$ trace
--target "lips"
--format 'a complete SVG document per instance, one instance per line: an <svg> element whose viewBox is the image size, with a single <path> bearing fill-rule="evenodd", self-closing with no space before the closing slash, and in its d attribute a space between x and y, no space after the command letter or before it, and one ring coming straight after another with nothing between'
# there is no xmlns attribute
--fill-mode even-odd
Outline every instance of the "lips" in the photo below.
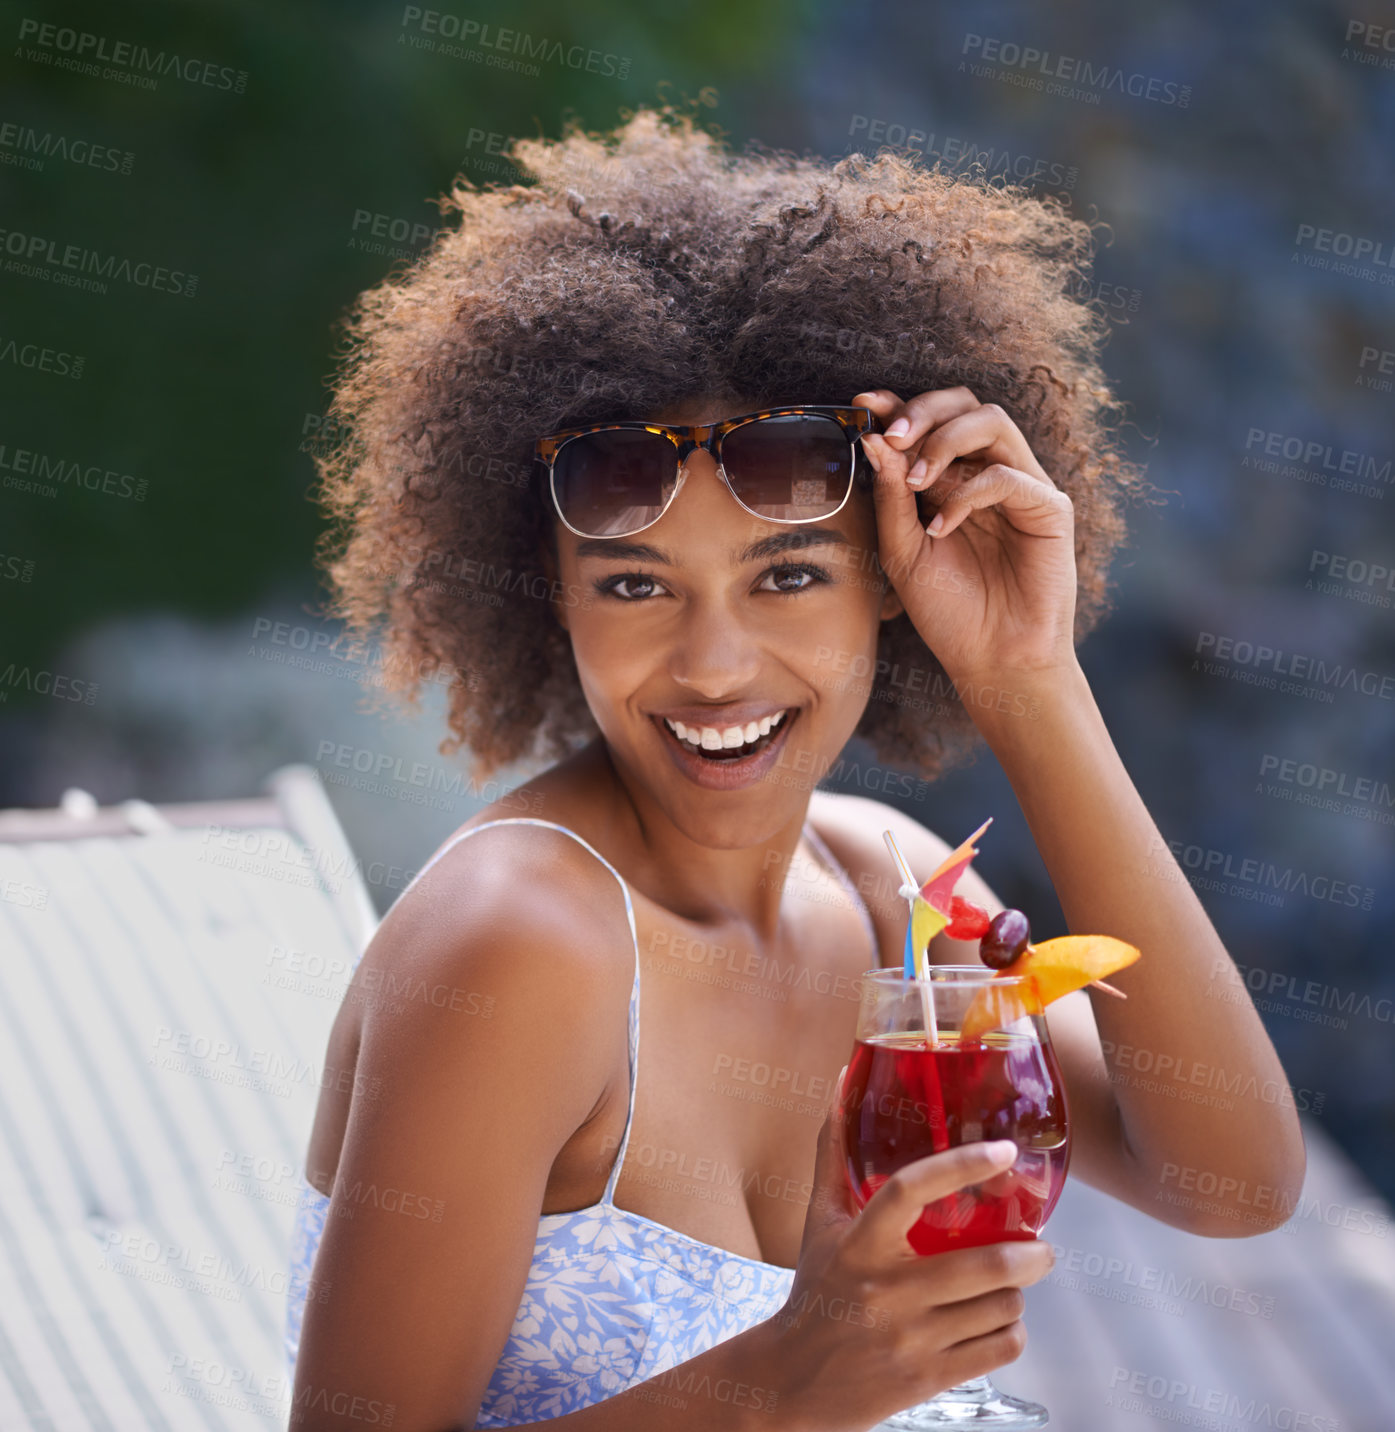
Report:
<svg viewBox="0 0 1395 1432"><path fill-rule="evenodd" d="M800 715L799 707L782 708L788 712L773 729L738 755L733 748L703 751L680 739L666 723L662 716L653 716L653 723L680 772L696 784L709 789L737 789L760 782L775 763L786 740L786 733Z"/></svg>

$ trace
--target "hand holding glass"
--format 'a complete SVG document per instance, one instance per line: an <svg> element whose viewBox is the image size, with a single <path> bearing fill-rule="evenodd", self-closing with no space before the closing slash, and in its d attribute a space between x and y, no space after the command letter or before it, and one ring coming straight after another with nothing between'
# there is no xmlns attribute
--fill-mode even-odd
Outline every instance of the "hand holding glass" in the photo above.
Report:
<svg viewBox="0 0 1395 1432"><path fill-rule="evenodd" d="M1062 1191L1069 1159L1069 1127L1064 1090L1033 976L1003 977L982 966L933 966L925 979L908 979L892 970L865 973L854 1051L840 1091L847 1176L857 1204L862 1208L894 1172L917 1159L973 1141L1009 1139L1019 1147L1017 1162L1002 1173L928 1204L906 1238L919 1255L1037 1237ZM879 1424L899 1432L954 1428L1016 1429L1041 1426L1048 1418L1044 1407L1000 1394L985 1376L952 1388ZM960 1039L964 1016L973 1005L991 1016L993 1027L977 1038Z"/></svg>

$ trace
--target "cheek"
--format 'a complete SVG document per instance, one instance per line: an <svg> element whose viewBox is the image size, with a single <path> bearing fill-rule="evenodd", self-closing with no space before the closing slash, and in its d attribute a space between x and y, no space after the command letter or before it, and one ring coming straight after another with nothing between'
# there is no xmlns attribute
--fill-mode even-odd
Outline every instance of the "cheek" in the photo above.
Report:
<svg viewBox="0 0 1395 1432"><path fill-rule="evenodd" d="M580 681L590 703L597 709L614 705L623 700L626 694L642 683L652 668L657 652L653 645L635 642L633 628L611 615L594 595L588 610L580 607L571 610L568 628L573 656Z"/></svg>
<svg viewBox="0 0 1395 1432"><path fill-rule="evenodd" d="M830 703L864 698L871 689L880 627L880 588L861 587L845 578L835 598L810 607L797 636L798 660L790 663L810 687L820 692Z"/></svg>

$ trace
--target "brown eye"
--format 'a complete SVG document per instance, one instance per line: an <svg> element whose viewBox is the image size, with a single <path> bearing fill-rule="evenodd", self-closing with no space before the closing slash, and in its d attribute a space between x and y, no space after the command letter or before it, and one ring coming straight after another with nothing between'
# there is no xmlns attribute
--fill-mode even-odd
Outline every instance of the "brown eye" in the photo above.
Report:
<svg viewBox="0 0 1395 1432"><path fill-rule="evenodd" d="M763 590L773 590L783 594L797 594L828 580L827 575L819 568L805 564L787 564L772 569L766 573L763 582L774 578L777 584L774 588L764 586Z"/></svg>

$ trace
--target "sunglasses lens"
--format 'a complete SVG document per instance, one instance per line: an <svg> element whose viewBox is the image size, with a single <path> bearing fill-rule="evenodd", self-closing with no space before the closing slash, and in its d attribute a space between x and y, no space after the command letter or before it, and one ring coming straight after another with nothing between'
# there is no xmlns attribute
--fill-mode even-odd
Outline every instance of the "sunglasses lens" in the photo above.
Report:
<svg viewBox="0 0 1395 1432"><path fill-rule="evenodd" d="M849 439L842 426L829 416L795 414L769 417L749 422L727 434L722 443L722 463L738 499L759 516L775 521L808 520L829 515L838 509L847 497L853 476L853 457Z"/></svg>
<svg viewBox="0 0 1395 1432"><path fill-rule="evenodd" d="M663 511L677 481L676 449L665 437L644 431L619 429L586 434L567 441L555 458L553 475L558 504L568 524L590 537L626 536L654 522Z"/></svg>

